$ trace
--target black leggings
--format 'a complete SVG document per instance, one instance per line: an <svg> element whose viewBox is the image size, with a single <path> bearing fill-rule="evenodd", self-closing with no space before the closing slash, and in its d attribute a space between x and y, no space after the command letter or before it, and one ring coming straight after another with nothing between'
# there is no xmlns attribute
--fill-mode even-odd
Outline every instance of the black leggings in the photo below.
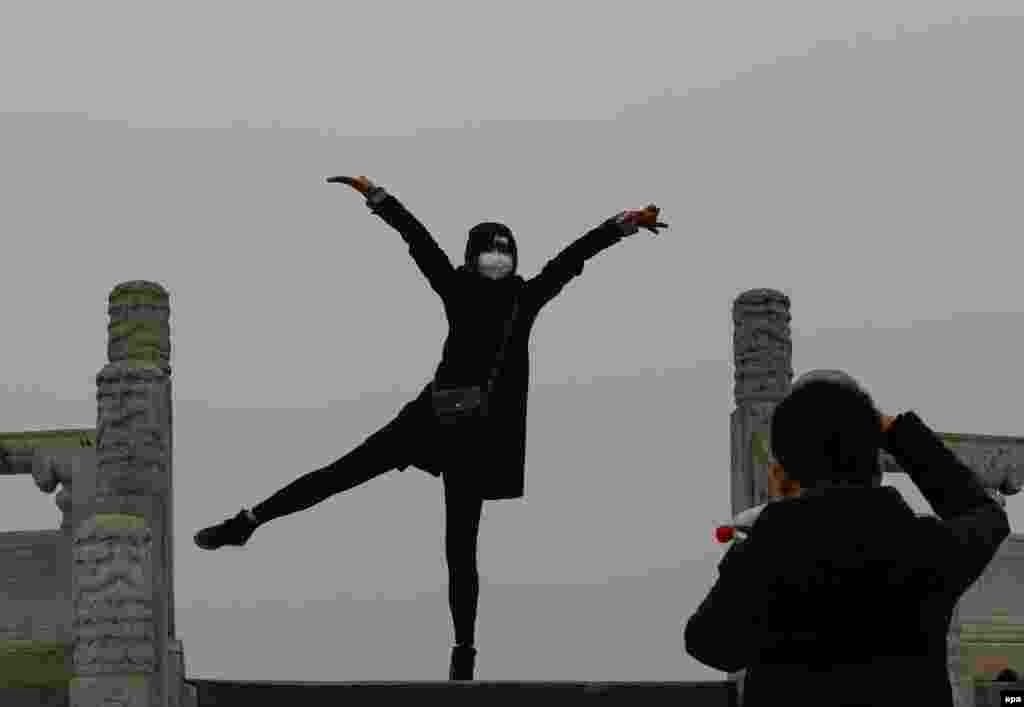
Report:
<svg viewBox="0 0 1024 707"><path fill-rule="evenodd" d="M393 450L402 449L403 439L398 439L389 426L372 436L348 453L327 466L299 477L251 509L261 524L277 518L307 509L336 494L345 491L398 467ZM479 591L477 559L477 542L483 500L476 494L462 491L445 476L445 549L449 578L448 593L456 643L473 644Z"/></svg>

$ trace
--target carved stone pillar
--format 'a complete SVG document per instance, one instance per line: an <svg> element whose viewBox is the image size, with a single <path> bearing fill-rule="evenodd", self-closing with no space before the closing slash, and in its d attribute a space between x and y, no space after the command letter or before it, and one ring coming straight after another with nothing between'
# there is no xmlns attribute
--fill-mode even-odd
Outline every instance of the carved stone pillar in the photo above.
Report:
<svg viewBox="0 0 1024 707"><path fill-rule="evenodd" d="M790 327L790 300L784 293L770 289L756 289L741 293L733 303L735 378L734 392L736 407L731 416L731 513L735 514L768 500L768 480L770 416L775 405L781 401L789 391L792 380L792 347ZM744 671L729 675L736 682L742 698Z"/></svg>
<svg viewBox="0 0 1024 707"><path fill-rule="evenodd" d="M167 668L171 605L168 521L170 481L169 308L167 292L157 283L137 281L118 285L109 296L109 362L98 374L95 493L73 531L74 673L70 688L70 706L172 707Z"/></svg>
<svg viewBox="0 0 1024 707"><path fill-rule="evenodd" d="M734 395L736 407L731 417L732 447L731 510L733 514L768 501L767 472L769 449L770 415L775 406L788 394L792 381L792 347L790 327L790 299L781 292L767 289L758 289L745 292L736 299L733 306L735 377Z"/></svg>

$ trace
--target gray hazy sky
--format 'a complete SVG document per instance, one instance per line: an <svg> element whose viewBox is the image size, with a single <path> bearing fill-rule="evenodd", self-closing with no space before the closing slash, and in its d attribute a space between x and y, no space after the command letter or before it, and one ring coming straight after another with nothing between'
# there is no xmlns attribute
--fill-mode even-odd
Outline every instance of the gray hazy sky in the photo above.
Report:
<svg viewBox="0 0 1024 707"><path fill-rule="evenodd" d="M393 416L433 373L446 329L443 310L399 238L345 187L323 185L327 174L366 174L398 195L458 263L469 226L481 220L504 220L519 237L521 270L528 278L569 242L618 211L656 202L672 227L657 238L643 232L603 253L542 313L534 330L526 500L487 503L481 538L480 679L711 680L722 676L681 653L679 627L712 584L722 549L711 540L712 526L728 516L729 428L733 381L731 302L754 286L782 289L793 299L794 369L844 368L863 380L889 415L913 408L937 431L1020 434L1018 372L1022 330L1019 67L1024 63L1024 17L1017 2L888 2L661 3L181 3L159 9L128 3L5 6L0 29L0 174L5 336L0 430L95 425L95 375L105 362L107 294L122 280L155 279L171 291L175 411L175 505L178 624L189 676L293 680L442 679L449 640L440 484L416 469L390 475L260 530L246 550L203 553L192 546L191 534L348 451ZM6 480L0 530L56 527L57 508L26 479ZM889 479L921 513L928 508L905 478ZM1014 531L1024 527L1024 501L1008 505Z"/></svg>

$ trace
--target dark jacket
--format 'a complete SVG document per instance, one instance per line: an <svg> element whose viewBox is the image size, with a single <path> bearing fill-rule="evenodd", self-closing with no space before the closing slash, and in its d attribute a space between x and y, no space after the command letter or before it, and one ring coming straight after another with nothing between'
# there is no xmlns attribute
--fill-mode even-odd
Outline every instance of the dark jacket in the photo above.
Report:
<svg viewBox="0 0 1024 707"><path fill-rule="evenodd" d="M910 476L939 517L917 517L894 487L820 489L764 507L748 539L732 546L719 564L719 578L683 631L685 651L706 665L731 673L745 668L744 707L768 705L954 705L947 668L947 634L956 602L984 570L1009 532L1007 514L980 484L977 478L912 411L900 415L887 431L883 445Z"/></svg>
<svg viewBox="0 0 1024 707"><path fill-rule="evenodd" d="M411 255L431 287L441 298L450 327L435 376L441 385L484 385L491 370L515 296L519 296L518 315L505 351L503 368L495 382L487 424L470 430L460 427L456 437L430 423L430 382L399 416L413 416L417 423L406 426L422 435L410 444L403 467L412 465L435 475L461 470L473 479L480 496L485 499L510 499L524 496L527 397L529 382L528 338L539 311L575 277L582 273L585 261L637 229L619 224L613 216L575 241L545 265L539 274L526 281L518 273L496 281L485 279L464 264L456 269L425 227L396 198L380 189L369 194L366 202L372 211L399 232L407 244Z"/></svg>

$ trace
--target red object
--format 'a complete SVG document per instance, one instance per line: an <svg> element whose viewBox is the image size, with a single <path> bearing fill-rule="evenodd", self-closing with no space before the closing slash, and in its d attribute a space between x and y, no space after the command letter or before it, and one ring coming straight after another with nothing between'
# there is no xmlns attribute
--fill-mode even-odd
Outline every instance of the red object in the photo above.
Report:
<svg viewBox="0 0 1024 707"><path fill-rule="evenodd" d="M724 543L731 541L735 536L735 529L729 526L719 526L715 532L715 536L719 543Z"/></svg>

